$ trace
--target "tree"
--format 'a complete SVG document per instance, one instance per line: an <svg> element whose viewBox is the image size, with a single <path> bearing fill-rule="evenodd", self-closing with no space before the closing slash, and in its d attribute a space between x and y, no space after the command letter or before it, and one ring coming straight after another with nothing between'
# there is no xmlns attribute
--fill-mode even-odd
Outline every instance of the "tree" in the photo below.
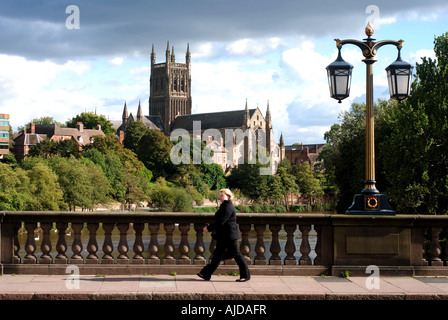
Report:
<svg viewBox="0 0 448 320"><path fill-rule="evenodd" d="M385 177L388 183L387 192L398 211L405 213L436 214L446 214L448 210L448 70L448 32L434 39L434 51L437 59L423 58L421 64L417 63L416 68L416 78L412 85L411 95L404 103L390 107L384 118L381 134L385 137L381 144L382 154L379 160L384 167Z"/></svg>
<svg viewBox="0 0 448 320"><path fill-rule="evenodd" d="M138 157L143 163L153 174L154 178L163 177L167 178L175 175L176 169L170 158L170 152L173 144L165 134L158 130L150 130L148 129L139 141L137 153Z"/></svg>
<svg viewBox="0 0 448 320"><path fill-rule="evenodd" d="M102 171L90 161L84 161L74 158L51 157L49 161L50 165L58 176L58 181L64 193L64 200L67 204L70 211L75 209L77 207L92 209L95 204L106 203L110 200L107 196L109 194L110 186L107 179Z"/></svg>
<svg viewBox="0 0 448 320"><path fill-rule="evenodd" d="M126 133L123 142L124 147L136 153L138 152L140 140L146 133L149 129L140 121L133 121L126 129Z"/></svg>
<svg viewBox="0 0 448 320"><path fill-rule="evenodd" d="M96 129L98 124L101 128L105 135L114 136L116 131L114 128L112 123L103 115L97 115L96 113L88 112L84 112L74 117L66 122L66 126L72 128L76 128L77 122L82 122L85 129Z"/></svg>
<svg viewBox="0 0 448 320"><path fill-rule="evenodd" d="M143 163L139 160L134 152L122 146L114 137L98 137L86 150L83 155L88 158L101 167L111 186L113 198L121 202L129 208L134 204L147 200L149 196L149 183L152 178L152 172L145 167Z"/></svg>
<svg viewBox="0 0 448 320"><path fill-rule="evenodd" d="M81 156L82 152L80 151L78 143L74 139L69 139L58 141L54 141L47 138L41 142L31 147L29 152L29 156L48 157L54 155L58 155L62 157L69 157L73 156L77 158Z"/></svg>
<svg viewBox="0 0 448 320"><path fill-rule="evenodd" d="M31 199L30 195L26 192L29 183L29 179L26 174L25 171L19 168L13 169L9 164L0 163L0 210L15 211L20 210L24 210L27 202Z"/></svg>
<svg viewBox="0 0 448 320"><path fill-rule="evenodd" d="M38 163L26 172L29 178L29 192L34 196L34 201L27 205L27 210L46 211L44 210L56 211L65 207L63 200L63 192L59 185L57 175L48 167L42 163Z"/></svg>
<svg viewBox="0 0 448 320"><path fill-rule="evenodd" d="M291 169L292 173L295 177L295 180L297 184L298 188L302 194L304 196L309 199L309 203L311 204L313 203L313 199L318 198L323 196L323 191L319 179L315 178L314 173L310 166L308 162L304 162L302 163L298 163L293 165Z"/></svg>

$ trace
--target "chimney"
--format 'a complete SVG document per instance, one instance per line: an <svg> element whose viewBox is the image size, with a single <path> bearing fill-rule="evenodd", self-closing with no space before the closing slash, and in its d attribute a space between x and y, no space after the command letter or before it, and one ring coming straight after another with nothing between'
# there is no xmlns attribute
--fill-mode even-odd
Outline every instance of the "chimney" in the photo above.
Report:
<svg viewBox="0 0 448 320"><path fill-rule="evenodd" d="M83 123L81 122L77 122L76 127L77 128L79 132L83 132Z"/></svg>
<svg viewBox="0 0 448 320"><path fill-rule="evenodd" d="M100 131L101 129L101 125L99 124L97 124L96 129Z"/></svg>
<svg viewBox="0 0 448 320"><path fill-rule="evenodd" d="M30 125L30 132L31 134L35 134L35 124L31 122Z"/></svg>

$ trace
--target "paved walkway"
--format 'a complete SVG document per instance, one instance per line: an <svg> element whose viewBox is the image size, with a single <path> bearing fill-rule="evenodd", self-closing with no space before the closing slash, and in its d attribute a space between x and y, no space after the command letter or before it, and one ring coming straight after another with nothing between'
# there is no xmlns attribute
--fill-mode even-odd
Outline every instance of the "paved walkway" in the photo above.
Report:
<svg viewBox="0 0 448 320"><path fill-rule="evenodd" d="M448 277L383 277L375 279L366 277L354 277L344 278L338 277L266 276L254 275L250 281L244 283L234 282L239 277L226 275L213 275L211 281L205 281L194 275L165 275L131 276L125 275L115 276L111 275L105 276L81 275L77 281L71 275L1 275L0 280L0 300L16 299L29 300L61 299L70 300L88 299L99 300L109 299L128 300L138 299L155 300L211 300L215 299L252 300L341 300L349 299L364 300L418 300L423 299L448 300Z"/></svg>
<svg viewBox="0 0 448 320"><path fill-rule="evenodd" d="M213 318L217 318L218 315L232 317L240 315L248 315L247 307L251 308L249 315L259 315L261 319L270 319L267 313L263 314L261 309L268 307L272 318L278 319L279 311L283 311L287 314L304 303L315 315L322 311L310 306L317 302L338 302L337 306L344 306L344 302L356 300L355 304L359 306L367 301L386 302L394 301L411 303L407 306L413 307L420 301L438 301L446 304L448 299L448 277L381 277L377 283L373 279L365 277L351 277L347 278L333 277L277 276L253 276L249 282L241 283L234 282L238 277L225 275L214 275L210 281L204 281L193 275L106 276L102 277L81 275L78 281L71 279L69 275L2 275L0 279L0 303L35 301L39 307L42 301L52 307L56 301L83 301L83 307L86 301L107 301L116 307L123 301L144 301L146 306L159 306L175 315L210 316L211 308L215 307ZM211 303L217 301L222 303L217 307Z"/></svg>

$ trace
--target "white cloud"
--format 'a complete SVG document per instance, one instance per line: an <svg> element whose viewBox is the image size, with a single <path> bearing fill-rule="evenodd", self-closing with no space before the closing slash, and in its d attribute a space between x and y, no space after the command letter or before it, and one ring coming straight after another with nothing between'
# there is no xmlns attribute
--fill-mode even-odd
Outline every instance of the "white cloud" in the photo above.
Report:
<svg viewBox="0 0 448 320"><path fill-rule="evenodd" d="M123 63L124 59L121 57L116 57L110 60L109 61L110 64L116 66L121 66Z"/></svg>
<svg viewBox="0 0 448 320"><path fill-rule="evenodd" d="M414 53L410 53L410 63L414 65L417 63L421 64L422 62L422 58L425 57L430 58L434 60L437 58L433 49L427 50L429 49L422 49L420 50L419 50Z"/></svg>
<svg viewBox="0 0 448 320"><path fill-rule="evenodd" d="M90 65L86 62L80 61L69 61L63 64L59 64L48 61L29 61L22 57L4 55L0 55L0 90L0 109L2 113L10 114L13 130L36 117L51 116L56 120L64 122L70 117L75 115L75 110L84 111L84 108L102 104L100 100L81 93L79 85L79 76L83 75L90 69ZM67 81L72 77L77 77L76 85ZM63 77L67 83L59 81Z"/></svg>
<svg viewBox="0 0 448 320"><path fill-rule="evenodd" d="M258 56L263 54L270 50L276 49L281 43L281 39L273 37L275 38L261 39L254 40L252 39L241 39L231 43L225 48L230 54L239 56L246 55L253 55Z"/></svg>

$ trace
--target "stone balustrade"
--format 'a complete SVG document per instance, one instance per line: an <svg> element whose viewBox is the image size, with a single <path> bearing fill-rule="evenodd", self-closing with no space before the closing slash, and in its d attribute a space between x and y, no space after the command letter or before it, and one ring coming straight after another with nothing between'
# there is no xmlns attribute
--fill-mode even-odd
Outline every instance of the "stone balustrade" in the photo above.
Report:
<svg viewBox="0 0 448 320"><path fill-rule="evenodd" d="M202 229L206 223L213 222L213 213L112 212L0 212L1 233L0 242L0 260L3 273L28 273L59 274L64 273L68 265L77 265L82 273L107 274L167 273L175 271L179 273L195 273L205 264L213 253L215 244L208 233L204 234ZM357 216L326 214L259 213L255 214L239 213L236 218L241 232L240 249L254 274L294 274L303 275L338 274L342 269L354 272L363 272L367 265L375 265L392 274L404 274L448 275L448 244L445 240L448 223L448 216L399 215L395 216ZM224 273L237 269L233 260L226 260L221 268Z"/></svg>

